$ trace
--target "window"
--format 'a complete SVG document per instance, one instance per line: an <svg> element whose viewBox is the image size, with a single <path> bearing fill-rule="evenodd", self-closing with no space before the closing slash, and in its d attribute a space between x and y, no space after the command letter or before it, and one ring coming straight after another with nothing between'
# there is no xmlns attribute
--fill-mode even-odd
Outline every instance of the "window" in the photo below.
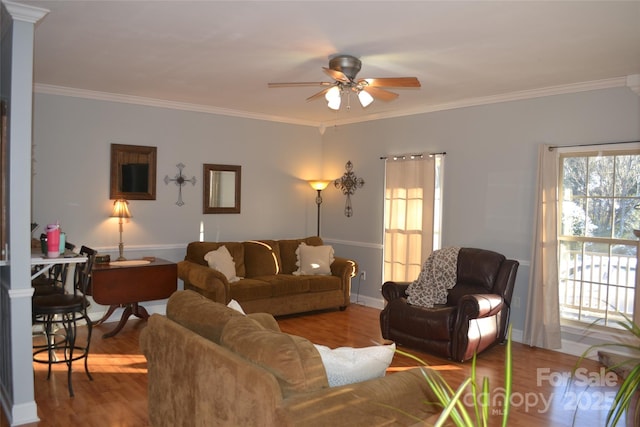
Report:
<svg viewBox="0 0 640 427"><path fill-rule="evenodd" d="M442 172L444 160L443 155L415 155L389 158L385 163L384 230L384 273L384 281L413 281L418 277L423 262L432 251L440 247L441 235Z"/></svg>
<svg viewBox="0 0 640 427"><path fill-rule="evenodd" d="M621 312L637 321L635 311L637 301L636 282L636 270L638 262L638 241L633 230L640 228L640 150L629 151L589 152L565 152L560 155L559 194L558 260L560 314L563 320L591 323L601 318L600 325L615 327L615 320L622 320Z"/></svg>

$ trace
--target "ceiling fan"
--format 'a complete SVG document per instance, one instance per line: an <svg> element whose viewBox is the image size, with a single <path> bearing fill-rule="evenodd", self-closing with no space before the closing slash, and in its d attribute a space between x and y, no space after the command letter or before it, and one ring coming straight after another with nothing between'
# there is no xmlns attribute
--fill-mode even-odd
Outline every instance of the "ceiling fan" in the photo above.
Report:
<svg viewBox="0 0 640 427"><path fill-rule="evenodd" d="M416 77L361 78L356 80L357 75L361 68L361 61L356 57L349 55L336 55L330 59L328 68L323 66L323 71L335 81L331 82L300 82L268 83L268 88L310 86L327 86L323 90L309 97L306 101L311 101L324 96L328 103L328 107L334 110L338 110L341 104L342 94L356 93L362 107L367 107L375 99L390 101L396 99L399 95L383 88L394 87L398 88L415 87L421 87L420 83ZM347 109L351 108L348 104Z"/></svg>

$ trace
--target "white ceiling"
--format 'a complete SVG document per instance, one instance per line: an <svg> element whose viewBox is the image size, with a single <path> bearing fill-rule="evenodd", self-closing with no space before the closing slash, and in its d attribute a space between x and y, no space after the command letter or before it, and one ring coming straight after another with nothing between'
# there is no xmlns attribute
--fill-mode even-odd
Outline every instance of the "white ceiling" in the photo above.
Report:
<svg viewBox="0 0 640 427"><path fill-rule="evenodd" d="M37 26L35 36L35 91L143 103L319 126L384 118L488 102L607 87L623 86L640 75L640 1L501 1L123 1L16 1L50 10ZM331 112L323 99L304 101L322 87L267 88L267 82L330 81L320 68L328 66L329 56L340 53L358 56L364 63L358 77L418 77L422 88L393 90L401 96L392 102L375 101L365 111L352 96L350 111Z"/></svg>

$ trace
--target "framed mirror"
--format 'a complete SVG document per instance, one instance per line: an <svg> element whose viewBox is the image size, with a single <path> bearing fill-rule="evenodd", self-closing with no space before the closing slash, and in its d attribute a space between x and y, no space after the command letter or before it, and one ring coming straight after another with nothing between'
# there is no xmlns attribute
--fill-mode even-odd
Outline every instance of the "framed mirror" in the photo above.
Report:
<svg viewBox="0 0 640 427"><path fill-rule="evenodd" d="M110 187L110 199L145 200L156 200L156 175L157 147L115 144L111 144Z"/></svg>
<svg viewBox="0 0 640 427"><path fill-rule="evenodd" d="M203 164L203 214L232 213L240 213L241 201L241 166L233 165Z"/></svg>

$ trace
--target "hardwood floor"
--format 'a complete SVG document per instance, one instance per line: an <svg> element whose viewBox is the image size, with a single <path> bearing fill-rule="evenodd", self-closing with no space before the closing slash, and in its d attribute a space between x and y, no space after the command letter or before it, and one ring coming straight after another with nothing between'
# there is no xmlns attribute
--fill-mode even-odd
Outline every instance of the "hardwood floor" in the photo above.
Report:
<svg viewBox="0 0 640 427"><path fill-rule="evenodd" d="M146 392L146 361L139 350L138 336L145 323L138 319L131 319L120 333L112 338L103 339L102 335L115 325L105 324L94 328L89 366L94 380L89 381L81 364L74 366L73 381L76 397L70 399L67 388L66 372L63 366L55 367L50 380L46 380L46 365L34 364L35 396L41 421L27 426L50 427L80 425L96 427L148 427ZM615 386L584 386L584 379L568 388L560 380L561 375L569 375L576 361L575 357L556 352L531 348L514 342L513 347L514 374L511 416L509 426L571 426L576 406L580 406L575 426L603 426L609 404L616 390ZM383 343L380 333L378 319L379 310L352 304L347 310L322 312L307 315L281 317L278 321L283 331L306 337L316 343L332 347L345 346L360 347ZM478 357L478 376L488 376L493 398L502 386L505 347L497 346ZM439 371L454 388L469 374L471 363L455 363L406 348L401 348L419 357ZM412 359L396 354L389 371L405 369L417 365ZM600 380L603 376L597 363L589 361L584 366L584 374ZM491 425L499 425L499 405L492 407ZM3 415L2 426L7 425Z"/></svg>

